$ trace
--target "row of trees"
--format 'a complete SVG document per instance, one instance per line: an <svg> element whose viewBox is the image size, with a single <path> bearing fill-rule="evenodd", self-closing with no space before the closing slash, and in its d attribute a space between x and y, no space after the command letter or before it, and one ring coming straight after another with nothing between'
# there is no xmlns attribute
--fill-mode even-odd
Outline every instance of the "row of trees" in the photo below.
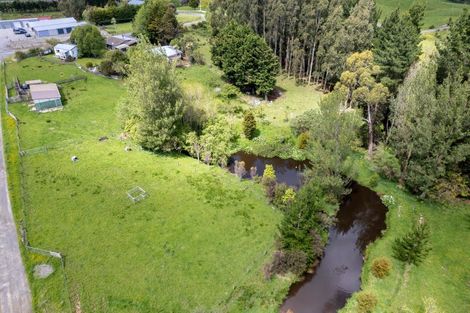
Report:
<svg viewBox="0 0 470 313"><path fill-rule="evenodd" d="M35 12L54 11L58 11L58 1L48 1L44 0L40 1L20 1L16 0L11 2L0 2L0 12Z"/></svg>
<svg viewBox="0 0 470 313"><path fill-rule="evenodd" d="M139 9L139 6L129 5L124 3L118 6L111 6L103 7L91 6L86 9L83 13L83 17L88 21L94 24L99 25L104 25L112 23L113 18L118 22L127 22L132 21L134 17L137 13Z"/></svg>
<svg viewBox="0 0 470 313"><path fill-rule="evenodd" d="M403 78L409 65L414 61L418 52L417 43L424 6L418 2L404 15L400 15L398 10L385 20L381 28L377 27L379 16L374 0L350 0L346 1L328 0L317 1L311 0L239 0L235 1L223 0L214 0L211 5L212 16L211 23L216 34L231 20L250 26L254 31L265 39L277 56L282 67L287 74L311 82L323 82L325 87L337 81L343 71L346 59L351 53L375 48L378 64L383 65L383 77L387 77L392 81Z"/></svg>

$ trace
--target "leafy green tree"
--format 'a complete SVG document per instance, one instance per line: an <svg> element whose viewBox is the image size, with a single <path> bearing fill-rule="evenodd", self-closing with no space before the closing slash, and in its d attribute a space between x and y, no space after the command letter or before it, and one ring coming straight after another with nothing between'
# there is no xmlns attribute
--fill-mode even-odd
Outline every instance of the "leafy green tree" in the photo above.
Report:
<svg viewBox="0 0 470 313"><path fill-rule="evenodd" d="M214 37L212 49L212 57L215 65L222 69L226 77L235 85L243 90L252 91L265 96L274 89L279 68L277 58L263 39L254 33L247 27L231 22Z"/></svg>
<svg viewBox="0 0 470 313"><path fill-rule="evenodd" d="M133 24L134 32L148 37L151 43L164 45L169 43L178 33L178 24L176 18L176 9L174 5L167 0L149 0L144 3L137 13Z"/></svg>
<svg viewBox="0 0 470 313"><path fill-rule="evenodd" d="M427 256L431 250L429 241L430 233L428 225L424 222L418 222L417 224L413 225L412 229L401 238L397 238L393 243L392 248L393 252L393 256L400 261L407 264L419 265Z"/></svg>
<svg viewBox="0 0 470 313"><path fill-rule="evenodd" d="M280 242L283 250L292 251L303 251L307 256L308 264L311 264L316 258L320 256L315 253L314 246L314 239L313 232L322 233L325 229L321 219L321 212L327 207L324 195L319 185L312 181L303 186L296 195L290 209L286 211L279 227L280 235Z"/></svg>
<svg viewBox="0 0 470 313"><path fill-rule="evenodd" d="M421 51L419 46L420 38L420 29L415 25L421 23L418 15L411 18L409 14L401 15L398 9L389 16L384 19L381 27L377 29L375 38L373 51L376 63L379 65L382 72L380 76L382 82L392 93L396 93L397 88L404 78L411 65L416 61Z"/></svg>
<svg viewBox="0 0 470 313"><path fill-rule="evenodd" d="M199 5L200 1L198 0L189 0L188 3L189 6L193 8L197 8Z"/></svg>
<svg viewBox="0 0 470 313"><path fill-rule="evenodd" d="M63 12L65 16L69 16L73 17L77 19L81 19L83 11L85 10L86 6L86 0L59 0L58 6L61 11Z"/></svg>
<svg viewBox="0 0 470 313"><path fill-rule="evenodd" d="M438 183L453 185L453 181L463 174L460 164L468 162L470 155L470 112L469 108L470 94L470 82L463 82L461 77L448 77L441 86L436 84L436 65L432 60L431 63L414 69L406 79L391 107L392 111L392 116L388 142L395 152L401 164L401 181L413 192L423 197L435 196L440 199L440 195L434 191Z"/></svg>
<svg viewBox="0 0 470 313"><path fill-rule="evenodd" d="M211 121L208 126L204 129L200 139L200 143L202 147L202 155L205 162L209 164L216 164L222 167L225 167L233 145L236 136L232 125L222 118L218 118Z"/></svg>
<svg viewBox="0 0 470 313"><path fill-rule="evenodd" d="M97 57L101 55L105 49L105 39L101 35L100 30L95 26L89 25L86 25L75 28L72 32L70 38L71 42L76 44L78 48L79 56L92 57Z"/></svg>
<svg viewBox="0 0 470 313"><path fill-rule="evenodd" d="M470 80L470 14L469 10L464 10L464 12L455 22L451 23L449 35L445 41L443 46L439 47L438 70L437 80L441 83L449 76L462 75L464 80Z"/></svg>
<svg viewBox="0 0 470 313"><path fill-rule="evenodd" d="M154 151L171 151L181 147L183 139L183 119L185 104L183 93L177 79L174 66L168 63L165 57L151 53L152 46L144 38L136 47L130 50L129 55L128 78L126 82L127 94L121 106L121 114L126 128L143 148Z"/></svg>
<svg viewBox="0 0 470 313"><path fill-rule="evenodd" d="M373 53L368 50L361 52L353 53L346 61L345 71L341 75L339 83L334 87L338 90L346 94L346 108L351 106L363 108L365 117L368 127L368 153L371 158L375 146L374 129L377 123L378 116L381 111L381 107L387 100L389 93L387 87L380 83L377 83L375 77L379 72L379 67L374 64L374 60Z"/></svg>
<svg viewBox="0 0 470 313"><path fill-rule="evenodd" d="M253 139L255 135L256 131L256 122L255 117L251 111L247 111L244 115L243 126L243 130L245 135L247 139Z"/></svg>

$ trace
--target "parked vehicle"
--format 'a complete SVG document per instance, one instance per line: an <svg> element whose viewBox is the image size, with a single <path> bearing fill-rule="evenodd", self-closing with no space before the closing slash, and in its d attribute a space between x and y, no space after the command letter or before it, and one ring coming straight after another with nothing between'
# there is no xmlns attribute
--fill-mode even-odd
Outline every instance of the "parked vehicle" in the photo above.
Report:
<svg viewBox="0 0 470 313"><path fill-rule="evenodd" d="M13 30L14 34L27 34L27 31L25 29L21 28L14 28Z"/></svg>

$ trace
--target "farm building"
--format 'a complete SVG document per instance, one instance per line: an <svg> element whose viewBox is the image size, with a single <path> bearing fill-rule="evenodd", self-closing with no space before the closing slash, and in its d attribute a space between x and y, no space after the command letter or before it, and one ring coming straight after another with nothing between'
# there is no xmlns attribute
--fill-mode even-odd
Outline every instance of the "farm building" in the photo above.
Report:
<svg viewBox="0 0 470 313"><path fill-rule="evenodd" d="M62 103L60 93L56 84L48 83L50 84L36 84L30 85L30 90L31 98L34 104L35 109L39 112L49 110L54 110L62 108Z"/></svg>
<svg viewBox="0 0 470 313"><path fill-rule="evenodd" d="M22 18L22 19L2 20L0 20L0 29L18 28L21 27L23 28L26 27L26 23L30 22L34 22L39 20L39 18Z"/></svg>
<svg viewBox="0 0 470 313"><path fill-rule="evenodd" d="M151 50L156 54L157 54L165 56L169 61L173 61L180 60L182 56L182 52L179 50L171 46L160 46L162 47L157 47Z"/></svg>
<svg viewBox="0 0 470 313"><path fill-rule="evenodd" d="M78 49L76 45L72 44L56 44L58 45L54 46L54 50L55 56L59 58L60 59L65 60L68 58L78 59Z"/></svg>
<svg viewBox="0 0 470 313"><path fill-rule="evenodd" d="M115 35L117 36L112 36L107 38L106 41L106 47L109 49L115 49L123 51L126 51L129 47L134 45L138 42L137 38L127 35Z"/></svg>
<svg viewBox="0 0 470 313"><path fill-rule="evenodd" d="M85 22L78 22L73 18L58 18L60 19L43 20L32 22L27 23L27 26L34 32L37 37L42 37L62 35L71 33L73 29L77 27L85 24Z"/></svg>

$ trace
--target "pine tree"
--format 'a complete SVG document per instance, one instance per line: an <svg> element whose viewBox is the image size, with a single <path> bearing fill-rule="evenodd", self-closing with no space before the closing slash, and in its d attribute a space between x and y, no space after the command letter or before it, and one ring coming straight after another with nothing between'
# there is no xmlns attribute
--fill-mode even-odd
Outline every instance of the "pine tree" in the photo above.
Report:
<svg viewBox="0 0 470 313"><path fill-rule="evenodd" d="M456 22L451 23L450 31L444 44L439 50L438 71L437 79L441 84L448 76L463 75L463 80L470 80L470 12L466 9Z"/></svg>
<svg viewBox="0 0 470 313"><path fill-rule="evenodd" d="M402 82L411 65L416 61L420 53L420 49L419 45L420 39L420 32L414 23L418 23L418 20L412 20L409 15L401 16L398 9L383 21L382 27L377 30L374 42L374 46L373 50L376 62L380 67L382 71L381 78L382 83L393 93L396 93L398 85Z"/></svg>
<svg viewBox="0 0 470 313"><path fill-rule="evenodd" d="M418 222L417 224L413 225L412 229L401 238L397 238L393 243L392 248L393 252L393 256L400 261L407 264L419 265L427 256L431 250L429 240L430 234L428 225L424 222Z"/></svg>
<svg viewBox="0 0 470 313"><path fill-rule="evenodd" d="M245 91L257 92L257 94L267 96L268 93L274 89L279 68L276 57L272 51L263 39L254 33L247 27L232 22L222 29L219 32L214 38L212 49L212 57L214 64L222 69L226 77L236 86Z"/></svg>
<svg viewBox="0 0 470 313"><path fill-rule="evenodd" d="M252 112L251 111L247 111L244 115L243 128L244 133L247 139L251 139L250 140L254 138L256 131L256 121L254 116Z"/></svg>

